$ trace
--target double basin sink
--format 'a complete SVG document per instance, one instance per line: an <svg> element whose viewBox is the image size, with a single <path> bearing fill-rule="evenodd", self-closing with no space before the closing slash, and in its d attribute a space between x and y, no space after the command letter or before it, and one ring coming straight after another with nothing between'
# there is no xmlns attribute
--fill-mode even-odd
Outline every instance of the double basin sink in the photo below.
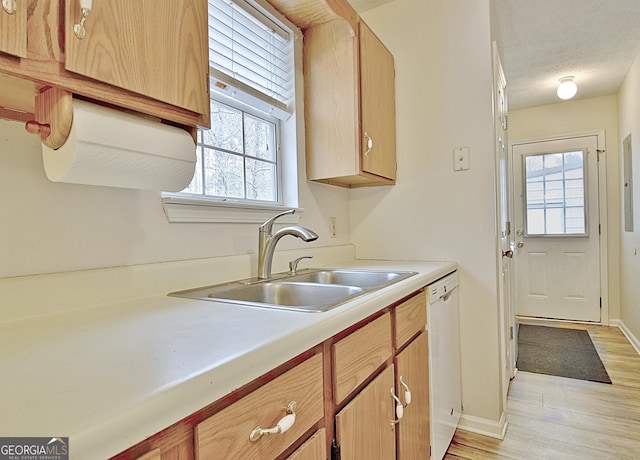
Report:
<svg viewBox="0 0 640 460"><path fill-rule="evenodd" d="M250 279L171 293L169 295L173 296L266 308L270 308L309 312L322 312L330 310L355 298L378 290L417 274L416 272L400 271L379 271L340 269L309 269L294 275L282 274L266 280Z"/></svg>

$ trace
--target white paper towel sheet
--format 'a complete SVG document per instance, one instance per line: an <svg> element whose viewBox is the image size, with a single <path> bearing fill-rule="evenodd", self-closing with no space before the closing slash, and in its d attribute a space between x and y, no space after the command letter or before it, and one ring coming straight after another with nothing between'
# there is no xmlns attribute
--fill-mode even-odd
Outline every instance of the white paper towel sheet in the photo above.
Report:
<svg viewBox="0 0 640 460"><path fill-rule="evenodd" d="M146 118L104 107L84 101L73 99L73 121L70 134L64 145L56 151L42 144L44 168L47 176L51 181L128 188L177 192L188 186L194 174L196 159L196 148L192 137L187 131Z"/></svg>

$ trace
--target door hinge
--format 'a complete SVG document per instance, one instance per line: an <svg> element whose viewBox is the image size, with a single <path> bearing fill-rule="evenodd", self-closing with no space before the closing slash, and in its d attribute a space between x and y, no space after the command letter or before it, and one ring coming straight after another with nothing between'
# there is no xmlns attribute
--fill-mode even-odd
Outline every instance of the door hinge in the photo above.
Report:
<svg viewBox="0 0 640 460"><path fill-rule="evenodd" d="M513 326L510 326L510 339L513 340L514 338L514 330Z"/></svg>
<svg viewBox="0 0 640 460"><path fill-rule="evenodd" d="M599 300L599 305L601 309L602 307L602 297L600 297Z"/></svg>
<svg viewBox="0 0 640 460"><path fill-rule="evenodd" d="M336 439L333 439L333 441L331 447L331 460L340 460L340 447L337 443Z"/></svg>
<svg viewBox="0 0 640 460"><path fill-rule="evenodd" d="M598 224L598 232L600 236L601 234L601 224Z"/></svg>

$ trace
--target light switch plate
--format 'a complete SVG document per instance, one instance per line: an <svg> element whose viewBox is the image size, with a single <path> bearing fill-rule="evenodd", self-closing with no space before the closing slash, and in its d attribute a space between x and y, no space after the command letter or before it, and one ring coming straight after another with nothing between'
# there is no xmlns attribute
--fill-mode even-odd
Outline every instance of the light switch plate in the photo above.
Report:
<svg viewBox="0 0 640 460"><path fill-rule="evenodd" d="M453 159L454 171L468 170L470 161L469 158L469 147L461 147L459 148L455 148L453 152Z"/></svg>

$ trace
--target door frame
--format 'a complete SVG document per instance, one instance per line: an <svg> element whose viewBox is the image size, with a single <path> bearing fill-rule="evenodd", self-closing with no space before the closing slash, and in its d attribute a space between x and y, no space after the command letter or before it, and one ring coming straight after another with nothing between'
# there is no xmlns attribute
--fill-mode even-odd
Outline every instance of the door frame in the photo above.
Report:
<svg viewBox="0 0 640 460"><path fill-rule="evenodd" d="M605 151L605 129L597 129L577 132L573 132L509 141L509 154L513 159L513 147L516 145L567 139L589 136L597 136L598 174L598 209L600 228L599 240L600 274L601 320L599 324L609 326L609 299L608 276L608 251L607 247L608 237L607 194L607 181ZM545 322L557 322L563 320L551 320L539 318L522 317L515 315L515 319L520 323ZM509 184L513 184L514 175L519 173L512 161ZM517 273L512 278L512 289L516 294L517 284ZM512 185L511 192L512 213L514 200L518 199Z"/></svg>

